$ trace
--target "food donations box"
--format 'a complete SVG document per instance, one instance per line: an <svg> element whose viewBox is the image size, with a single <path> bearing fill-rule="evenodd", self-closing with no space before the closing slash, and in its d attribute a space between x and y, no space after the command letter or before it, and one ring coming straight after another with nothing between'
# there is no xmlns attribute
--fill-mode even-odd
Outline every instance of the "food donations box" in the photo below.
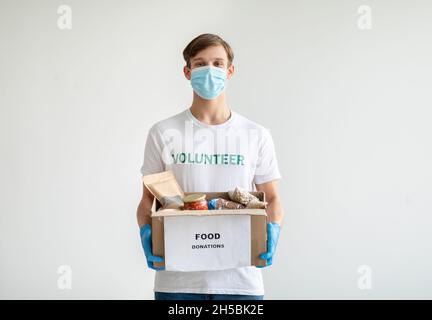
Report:
<svg viewBox="0 0 432 320"><path fill-rule="evenodd" d="M267 215L265 209L230 209L208 210L184 210L160 209L161 205L155 197L152 213L152 236L153 254L164 257L164 263L153 263L157 267L164 266L166 271L202 271L219 270L249 266L264 266L266 261L259 258L260 254L267 251L266 243L267 239L266 224ZM199 192L207 195L205 199L222 198L229 199L227 192ZM263 192L250 192L260 200L265 201Z"/></svg>

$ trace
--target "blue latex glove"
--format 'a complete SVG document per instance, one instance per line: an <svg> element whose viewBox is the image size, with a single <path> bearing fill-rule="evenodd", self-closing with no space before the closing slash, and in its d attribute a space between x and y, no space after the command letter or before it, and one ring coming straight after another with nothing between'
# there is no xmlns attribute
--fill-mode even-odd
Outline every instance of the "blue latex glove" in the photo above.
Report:
<svg viewBox="0 0 432 320"><path fill-rule="evenodd" d="M155 256L152 254L152 250L151 225L149 224L144 224L140 229L140 233L142 246L147 260L147 264L149 268L156 270L163 270L166 268L162 267L155 267L153 263L154 262L163 262L164 260L163 258L159 256Z"/></svg>
<svg viewBox="0 0 432 320"><path fill-rule="evenodd" d="M266 266L268 266L272 265L273 259L273 257L275 253L278 240L280 232L280 226L278 223L274 222L269 222L271 223L267 223L267 252L260 255L260 259L266 260ZM258 266L256 267L262 268L265 266Z"/></svg>

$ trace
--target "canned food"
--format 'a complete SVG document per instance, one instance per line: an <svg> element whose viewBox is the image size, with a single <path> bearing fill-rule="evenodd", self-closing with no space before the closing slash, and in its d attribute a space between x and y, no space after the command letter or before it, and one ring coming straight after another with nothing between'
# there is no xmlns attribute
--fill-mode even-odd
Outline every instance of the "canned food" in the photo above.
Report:
<svg viewBox="0 0 432 320"><path fill-rule="evenodd" d="M208 210L208 207L205 194L189 194L183 198L184 206L184 210Z"/></svg>

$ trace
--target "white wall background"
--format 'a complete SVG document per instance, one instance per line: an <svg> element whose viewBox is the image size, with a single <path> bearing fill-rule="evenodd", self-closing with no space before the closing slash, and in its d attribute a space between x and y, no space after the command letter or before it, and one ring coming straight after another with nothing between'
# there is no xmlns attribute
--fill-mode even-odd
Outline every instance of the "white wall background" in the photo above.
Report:
<svg viewBox="0 0 432 320"><path fill-rule="evenodd" d="M146 135L150 125L188 107L192 96L189 84L182 76L182 50L193 37L205 32L219 33L234 47L237 73L229 85L228 102L234 110L270 128L274 138L282 174L281 191L287 216L274 266L264 271L267 298L282 299L295 298L432 298L432 236L430 232L432 221L431 79L432 71L432 5L430 1L248 1L244 0L194 1L12 1L0 0L0 7L0 174L0 298L47 298L62 299L115 298L152 299L153 272L147 269L140 244L135 215L141 192L140 169ZM57 7L63 3L72 7L72 30L59 30ZM59 290L57 268L64 263L72 267L72 290ZM372 289L362 291L357 284L360 265L369 265L372 271ZM369 5L372 10L372 30L358 28L359 5Z"/></svg>

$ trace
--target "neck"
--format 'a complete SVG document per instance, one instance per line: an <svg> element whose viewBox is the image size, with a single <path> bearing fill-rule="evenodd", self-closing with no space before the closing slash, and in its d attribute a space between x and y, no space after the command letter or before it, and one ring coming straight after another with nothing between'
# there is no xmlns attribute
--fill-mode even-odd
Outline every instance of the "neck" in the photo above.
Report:
<svg viewBox="0 0 432 320"><path fill-rule="evenodd" d="M231 111L226 103L225 96L224 92L219 96L215 99L211 100L206 100L198 96L194 91L193 102L190 108L191 113L200 121L210 125L214 125L221 124L225 122L229 119L231 115Z"/></svg>

